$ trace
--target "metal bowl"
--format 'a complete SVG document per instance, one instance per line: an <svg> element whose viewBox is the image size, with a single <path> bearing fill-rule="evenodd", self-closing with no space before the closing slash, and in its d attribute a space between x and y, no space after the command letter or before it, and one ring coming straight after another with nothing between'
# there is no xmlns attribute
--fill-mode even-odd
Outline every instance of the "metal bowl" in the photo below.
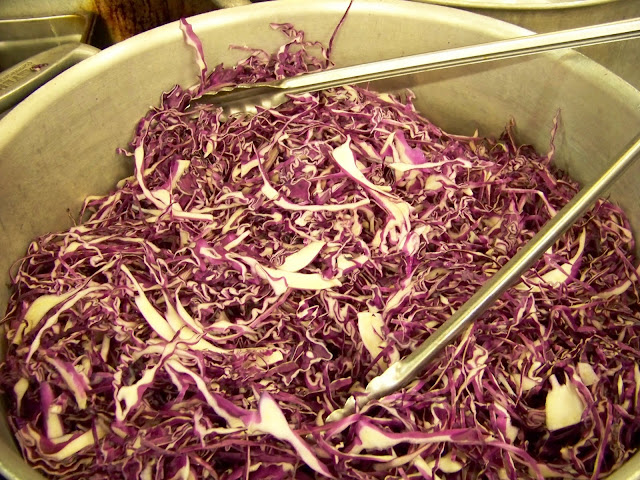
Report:
<svg viewBox="0 0 640 480"><path fill-rule="evenodd" d="M640 16L640 0L440 0L417 0L429 3L460 8L515 24L536 32L541 33L611 21L626 19ZM592 58L629 82L640 90L640 65L638 61L640 49L640 40L632 40L613 44L600 45L584 48L579 51Z"/></svg>
<svg viewBox="0 0 640 480"><path fill-rule="evenodd" d="M85 195L105 193L132 170L130 162L115 154L116 147L125 146L131 138L136 123L150 105L158 103L160 93L178 83L185 85L196 83L199 71L176 23L141 34L107 49L73 67L34 93L0 121L0 272L7 272L15 260L24 253L29 241L38 235L70 226L68 211L77 212ZM511 116L517 121L519 138L546 152L553 117L560 109L562 126L556 141L556 163L581 183L595 178L640 130L640 92L599 65L576 52L567 51L450 70L413 75L371 85L380 90L414 89L418 107L424 114L449 131L470 134L477 128L484 134L499 134ZM444 7L397 0L356 0L335 41L333 57L337 65L346 65L526 34L527 30L486 17ZM200 36L210 64L235 62L242 53L226 49L227 44L244 44L274 50L283 39L268 27L269 22L290 22L305 30L309 38L327 42L347 5L347 0L307 1L281 0L209 13L191 18L194 29ZM42 478L23 461L14 444L5 419L0 414L0 472L9 480L33 480ZM610 196L625 207L637 234L640 226L640 163L617 183ZM637 456L615 478L640 479ZM4 311L9 293L4 285L0 290L0 309Z"/></svg>

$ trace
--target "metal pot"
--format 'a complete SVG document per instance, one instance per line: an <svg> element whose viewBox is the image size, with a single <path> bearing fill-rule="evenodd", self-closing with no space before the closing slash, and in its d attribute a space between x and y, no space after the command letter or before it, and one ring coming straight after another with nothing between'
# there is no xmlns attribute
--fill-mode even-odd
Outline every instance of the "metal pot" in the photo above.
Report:
<svg viewBox="0 0 640 480"><path fill-rule="evenodd" d="M430 3L461 8L477 13L490 16L541 33L611 21L627 19L640 16L640 0L472 0L419 0ZM640 40L632 40L624 42L590 47L579 50L595 60L640 89Z"/></svg>
<svg viewBox="0 0 640 480"><path fill-rule="evenodd" d="M175 22L141 34L103 51L69 69L30 96L0 121L0 272L6 272L35 236L71 226L68 211L76 212L86 194L106 194L120 178L130 175L132 162L115 154L116 147L127 145L137 121L162 93L177 83L188 85L196 82L199 72ZM560 109L562 128L556 140L556 163L582 183L596 177L640 130L640 92L593 61L577 53L567 51L450 70L413 75L372 85L375 89L396 90L411 87L417 95L417 105L423 113L449 131L469 134L477 128L484 134L499 134L511 116L516 119L520 139L546 151L553 117ZM395 0L356 0L334 44L333 60L340 66L526 34L522 28L482 16L445 7ZM235 62L242 53L226 49L227 44L247 44L273 51L283 39L268 27L270 22L291 22L306 31L309 38L327 42L347 5L347 0L306 1L284 0L222 10L194 17L190 20L203 41L209 64ZM4 417L0 416L0 471L9 480L34 480L40 478L21 458L14 445ZM625 207L637 232L640 225L639 164L617 183L610 196ZM614 478L640 479L640 455ZM4 310L8 294L4 286L0 291L0 309Z"/></svg>

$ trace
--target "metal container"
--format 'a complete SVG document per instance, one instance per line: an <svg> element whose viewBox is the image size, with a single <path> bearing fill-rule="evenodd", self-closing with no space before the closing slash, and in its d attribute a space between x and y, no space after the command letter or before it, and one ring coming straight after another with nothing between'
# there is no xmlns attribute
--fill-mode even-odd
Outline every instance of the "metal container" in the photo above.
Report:
<svg viewBox="0 0 640 480"><path fill-rule="evenodd" d="M74 66L31 95L0 121L0 272L6 272L35 236L71 226L68 211L77 212L85 195L107 193L121 177L131 174L131 161L115 154L115 149L129 143L137 120L159 99L160 93L178 83L187 85L195 83L199 74L191 49L187 47L176 23L149 31L117 44ZM556 140L556 165L566 169L578 181L585 182L596 177L640 130L640 92L601 66L574 51L554 53L404 77L377 83L371 87L390 92L412 87L417 96L416 106L427 116L450 132L470 134L477 128L484 134L499 134L511 116L516 119L520 141L533 143L541 152L548 149L552 119L560 109L562 126ZM525 34L526 30L491 18L444 7L397 0L356 0L334 43L333 58L337 65L347 65ZM229 44L251 45L273 51L284 39L268 26L270 22L290 22L306 31L308 38L328 42L349 1L345 0L308 1L283 0L213 12L192 18L193 29L200 35L210 65L235 62L243 53L225 48ZM24 463L15 447L4 417L0 415L0 471L9 480L33 480L42 478ZM637 233L640 226L640 163L613 187L611 197L625 208ZM614 479L640 479L640 456L635 456ZM8 295L5 276L0 291L0 309L4 310Z"/></svg>
<svg viewBox="0 0 640 480"><path fill-rule="evenodd" d="M418 0L424 2L460 8L515 24L539 33L589 25L605 22L626 19L640 16L640 0L469 0ZM581 52L605 66L614 73L620 76L640 90L640 39L626 42L596 46L580 49Z"/></svg>
<svg viewBox="0 0 640 480"><path fill-rule="evenodd" d="M94 19L92 15L84 14L71 14L41 17L34 17L14 19L0 19L0 72L42 51L64 43L73 42L86 42L91 34Z"/></svg>

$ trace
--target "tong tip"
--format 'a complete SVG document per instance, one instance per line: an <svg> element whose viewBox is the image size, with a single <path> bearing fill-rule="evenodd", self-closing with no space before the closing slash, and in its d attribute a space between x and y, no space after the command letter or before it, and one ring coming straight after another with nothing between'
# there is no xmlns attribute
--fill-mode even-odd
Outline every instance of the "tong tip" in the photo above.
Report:
<svg viewBox="0 0 640 480"><path fill-rule="evenodd" d="M398 361L389 366L383 373L373 378L367 385L365 391L365 395L360 396L356 399L354 396L350 396L343 407L332 412L328 416L326 422L332 422L341 420L354 413L357 407L361 408L372 400L377 399L394 392L403 386L406 382L407 373L402 361Z"/></svg>
<svg viewBox="0 0 640 480"><path fill-rule="evenodd" d="M350 396L346 402L343 408L337 409L330 413L326 419L327 423L333 422L341 420L350 415L355 411L356 402L354 396Z"/></svg>

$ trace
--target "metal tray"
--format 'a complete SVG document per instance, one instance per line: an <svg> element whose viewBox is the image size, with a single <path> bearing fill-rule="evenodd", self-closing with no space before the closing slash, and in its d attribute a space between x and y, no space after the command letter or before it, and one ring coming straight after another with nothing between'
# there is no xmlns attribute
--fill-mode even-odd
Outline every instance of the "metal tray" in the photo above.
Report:
<svg viewBox="0 0 640 480"><path fill-rule="evenodd" d="M91 35L94 23L94 14L69 14L34 18L0 19L0 70L4 70L40 52L65 43L74 42L87 42Z"/></svg>

